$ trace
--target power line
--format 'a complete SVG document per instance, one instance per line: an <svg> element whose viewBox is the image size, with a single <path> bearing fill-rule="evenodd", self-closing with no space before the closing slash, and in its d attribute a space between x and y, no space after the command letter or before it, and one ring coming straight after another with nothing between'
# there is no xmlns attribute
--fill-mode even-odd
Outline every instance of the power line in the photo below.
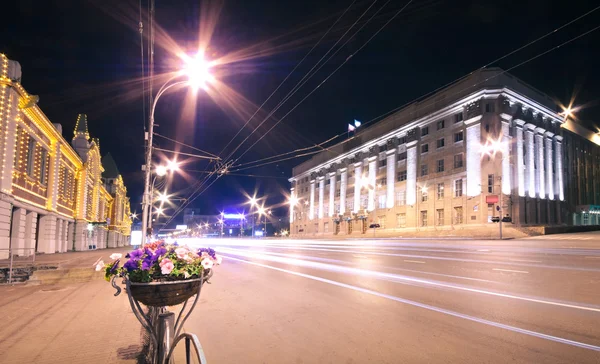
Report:
<svg viewBox="0 0 600 364"><path fill-rule="evenodd" d="M271 117L274 113L298 91L318 70L338 52L340 48L315 71L313 71L322 61L336 46L346 35L362 18L378 0L375 0L343 34L336 42L317 62L303 77L269 113L258 126L256 126L252 132L244 138L244 140L224 159L227 160L232 157L235 152ZM240 159L237 157L236 161Z"/></svg>
<svg viewBox="0 0 600 364"><path fill-rule="evenodd" d="M288 79L295 71L313 51L327 35L353 5L357 1L354 0L326 32L313 46L309 51L276 88L259 107L240 129L236 134L226 145L219 154L219 157L225 150L235 139L241 132L250 122L263 107L271 98L283 85Z"/></svg>
<svg viewBox="0 0 600 364"><path fill-rule="evenodd" d="M397 12L364 43L359 49L354 52L348 57L332 72L318 85L298 103L289 111L281 118L268 130L243 153L235 160L238 160L244 155L255 145L261 140L282 121L311 95L328 80L343 66L356 54L359 52L394 19L414 0L410 0Z"/></svg>
<svg viewBox="0 0 600 364"><path fill-rule="evenodd" d="M165 136L158 133L154 132L154 135L165 139L171 141L175 143L195 150L209 155L214 157L218 158L218 156L214 154L209 152L190 145L183 143L171 138Z"/></svg>

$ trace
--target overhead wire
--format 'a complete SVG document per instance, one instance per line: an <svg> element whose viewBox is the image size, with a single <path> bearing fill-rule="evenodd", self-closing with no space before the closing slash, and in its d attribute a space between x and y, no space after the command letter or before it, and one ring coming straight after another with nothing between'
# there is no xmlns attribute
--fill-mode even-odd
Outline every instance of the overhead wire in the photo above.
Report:
<svg viewBox="0 0 600 364"><path fill-rule="evenodd" d="M340 48L330 57L315 71L314 70L323 60L337 45L347 34L367 13L378 0L374 0L371 4L341 36L302 78L268 114L259 125L257 125L251 133L245 137L243 141L224 159L227 160L232 157L235 152L260 128L263 124L271 118L271 116L281 108L305 83L321 69L323 65L333 57L338 52ZM359 30L363 28L364 24Z"/></svg>
<svg viewBox="0 0 600 364"><path fill-rule="evenodd" d="M185 147L204 153L213 157L219 158L218 157L218 156L214 154L204 150L198 148L193 146L176 140L163 135L156 132L154 132L154 135L170 141Z"/></svg>
<svg viewBox="0 0 600 364"><path fill-rule="evenodd" d="M599 6L590 10L578 17L527 43L500 57L495 59L459 78L416 98L411 101L383 114L363 123L363 127L367 125L383 118L409 105L453 84L457 83L478 71L484 69L497 62L551 35L581 19L599 9ZM598 29L599 28L594 28L557 46L550 49L510 68L493 77L496 77L526 63L546 54ZM418 106L417 110L429 105L430 104L424 104ZM492 78L487 79L474 85L468 87L472 87L487 81ZM330 139L334 139L347 133L341 133ZM293 158L287 158L279 161L289 160ZM455 92L457 93L461 92L465 89ZM260 164L261 166L270 163ZM253 163L251 161L245 164ZM296 156L301 157L302 155Z"/></svg>
<svg viewBox="0 0 600 364"><path fill-rule="evenodd" d="M333 24L313 46L309 51L292 70L288 74L284 79L277 87L257 109L254 113L245 123L229 142L225 146L218 155L220 156L225 150L235 139L257 114L264 106L283 85L296 70L321 42L329 33L334 27L350 9L354 4L357 0L353 0L352 2L344 11Z"/></svg>

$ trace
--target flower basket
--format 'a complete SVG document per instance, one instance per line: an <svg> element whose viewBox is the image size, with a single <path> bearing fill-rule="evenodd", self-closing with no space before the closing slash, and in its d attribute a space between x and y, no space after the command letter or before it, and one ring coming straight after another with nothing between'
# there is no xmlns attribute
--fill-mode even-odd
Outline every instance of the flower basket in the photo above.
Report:
<svg viewBox="0 0 600 364"><path fill-rule="evenodd" d="M174 306L182 303L197 293L201 284L202 279L193 279L173 281L141 283L129 282L129 290L134 299L148 306L157 307L170 306Z"/></svg>

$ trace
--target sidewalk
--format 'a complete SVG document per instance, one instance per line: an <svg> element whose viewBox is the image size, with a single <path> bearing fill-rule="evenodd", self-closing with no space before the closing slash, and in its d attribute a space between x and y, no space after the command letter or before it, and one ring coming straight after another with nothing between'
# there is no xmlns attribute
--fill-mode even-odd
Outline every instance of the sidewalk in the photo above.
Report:
<svg viewBox="0 0 600 364"><path fill-rule="evenodd" d="M36 255L34 264L32 261L32 257L14 257L13 266L18 267L33 265L38 266L49 266L56 267L59 269L76 268L91 267L98 259L102 259L106 262L110 261L109 256L114 253L120 253L124 255L134 249L130 246L125 247L84 251L72 251L64 253L46 254L42 254ZM9 263L9 259L0 260L0 267L8 267Z"/></svg>
<svg viewBox="0 0 600 364"><path fill-rule="evenodd" d="M0 332L0 361L7 363L136 363L136 357L141 349L140 341L141 326L134 316L124 293L117 297L112 296L115 292L108 282L98 278L86 283L54 285L28 286L0 286L0 321L2 325ZM98 257L98 254L88 254L80 260L91 266ZM102 252L102 256L108 257L109 250Z"/></svg>

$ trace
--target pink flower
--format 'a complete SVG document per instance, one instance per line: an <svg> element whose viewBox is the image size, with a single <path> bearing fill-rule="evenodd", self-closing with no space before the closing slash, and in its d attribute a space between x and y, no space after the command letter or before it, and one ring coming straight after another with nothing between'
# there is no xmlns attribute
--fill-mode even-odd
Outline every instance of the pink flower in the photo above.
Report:
<svg viewBox="0 0 600 364"><path fill-rule="evenodd" d="M194 258L190 254L186 254L183 258L184 261L188 263L189 263L193 262Z"/></svg>
<svg viewBox="0 0 600 364"><path fill-rule="evenodd" d="M189 252L188 248L180 247L176 249L175 248L175 253L176 253L178 258L181 259L185 259L185 257Z"/></svg>
<svg viewBox="0 0 600 364"><path fill-rule="evenodd" d="M171 273L174 268L174 264L173 263L170 259L166 258L165 258L159 264L161 268L161 273L166 275Z"/></svg>
<svg viewBox="0 0 600 364"><path fill-rule="evenodd" d="M202 265L204 269L209 269L213 267L213 261L210 259L203 259L202 261Z"/></svg>
<svg viewBox="0 0 600 364"><path fill-rule="evenodd" d="M219 265L222 263L222 257L220 255L216 255L216 264Z"/></svg>

